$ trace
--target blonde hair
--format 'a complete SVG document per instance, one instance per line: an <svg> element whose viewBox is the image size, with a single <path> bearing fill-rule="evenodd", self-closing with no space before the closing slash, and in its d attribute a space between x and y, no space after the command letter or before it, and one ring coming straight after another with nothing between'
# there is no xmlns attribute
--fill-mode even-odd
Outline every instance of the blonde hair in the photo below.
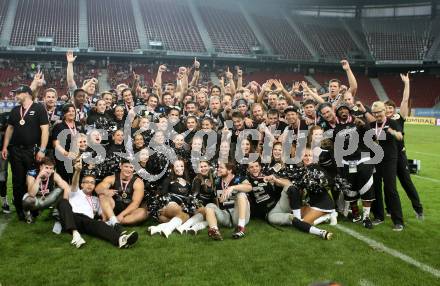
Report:
<svg viewBox="0 0 440 286"><path fill-rule="evenodd" d="M376 112L385 111L385 104L381 101L377 101L373 103L371 108L372 112Z"/></svg>

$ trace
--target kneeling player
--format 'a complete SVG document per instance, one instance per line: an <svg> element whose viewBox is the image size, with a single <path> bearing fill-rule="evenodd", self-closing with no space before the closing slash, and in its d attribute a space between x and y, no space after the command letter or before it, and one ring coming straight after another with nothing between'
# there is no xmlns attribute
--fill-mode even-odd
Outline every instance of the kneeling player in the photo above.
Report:
<svg viewBox="0 0 440 286"><path fill-rule="evenodd" d="M103 219L110 225L115 226L116 224L129 225L137 224L147 219L148 213L146 209L140 206L144 196L144 182L134 174L134 167L128 160L123 159L120 164L120 172L116 172L116 174L107 177L96 187L96 191L99 196L101 205L103 210Z"/></svg>
<svg viewBox="0 0 440 286"><path fill-rule="evenodd" d="M37 211L45 209L55 205L62 196L63 192L68 191L71 187L62 179L60 175L54 171L55 164L54 160L46 156L40 164L39 170L28 170L26 181L27 182L28 192L23 197L23 208L25 211L27 223L32 223L34 219L32 213L36 215Z"/></svg>
<svg viewBox="0 0 440 286"><path fill-rule="evenodd" d="M328 192L329 181L330 177L325 172L319 165L313 164L313 154L311 148L306 148L302 161L304 168L301 172L301 176L297 180L293 181L293 185L289 188L288 193L293 215L292 224L295 228L304 232L320 236L322 239L331 240L333 233L312 226L317 219L325 215L336 212L334 202ZM308 199L308 206L301 211L302 201L302 197L305 192Z"/></svg>
<svg viewBox="0 0 440 286"><path fill-rule="evenodd" d="M235 164L231 163L219 163L217 174L219 177L216 181L216 190L219 201L219 205L211 203L206 206L206 219L209 225L208 236L215 240L223 240L220 232L218 228L218 223L222 226L231 227L237 225L235 232L233 234L233 238L238 239L245 236L245 225L249 222L250 214L250 207L249 202L245 193L251 191L252 187L247 179L243 179L235 175Z"/></svg>

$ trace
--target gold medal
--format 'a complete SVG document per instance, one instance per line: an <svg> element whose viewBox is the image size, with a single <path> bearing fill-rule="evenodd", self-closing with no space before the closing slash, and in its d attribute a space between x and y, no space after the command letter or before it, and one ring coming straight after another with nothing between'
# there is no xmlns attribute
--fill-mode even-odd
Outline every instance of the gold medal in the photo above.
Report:
<svg viewBox="0 0 440 286"><path fill-rule="evenodd" d="M25 124L25 120L23 119L22 118L19 122L19 124L23 126Z"/></svg>
<svg viewBox="0 0 440 286"><path fill-rule="evenodd" d="M125 199L127 198L127 193L123 192L122 194L122 198Z"/></svg>

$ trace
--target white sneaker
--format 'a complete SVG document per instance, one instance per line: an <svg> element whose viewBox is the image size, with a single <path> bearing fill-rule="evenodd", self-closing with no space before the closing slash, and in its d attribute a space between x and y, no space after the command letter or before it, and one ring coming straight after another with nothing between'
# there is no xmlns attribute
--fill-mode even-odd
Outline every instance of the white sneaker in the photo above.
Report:
<svg viewBox="0 0 440 286"><path fill-rule="evenodd" d="M338 213L335 211L331 213L330 216L330 225L335 226L333 225L337 225L337 221Z"/></svg>
<svg viewBox="0 0 440 286"><path fill-rule="evenodd" d="M135 231L132 232L126 235L126 232L121 233L121 235L119 238L119 248L128 248L135 243L138 239L138 233Z"/></svg>
<svg viewBox="0 0 440 286"><path fill-rule="evenodd" d="M71 244L75 246L76 248L80 248L82 245L86 243L86 241L82 238L80 234L76 234L74 235L73 236L73 240L72 238Z"/></svg>

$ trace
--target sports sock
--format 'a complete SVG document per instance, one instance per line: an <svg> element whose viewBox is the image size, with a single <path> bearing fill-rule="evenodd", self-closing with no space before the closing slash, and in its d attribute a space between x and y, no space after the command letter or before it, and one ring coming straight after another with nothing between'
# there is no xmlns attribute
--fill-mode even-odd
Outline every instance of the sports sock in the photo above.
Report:
<svg viewBox="0 0 440 286"><path fill-rule="evenodd" d="M370 207L363 207L363 219L369 218L370 211Z"/></svg>
<svg viewBox="0 0 440 286"><path fill-rule="evenodd" d="M300 220L301 218L301 210L299 209L296 209L292 210L292 212L294 217Z"/></svg>
<svg viewBox="0 0 440 286"><path fill-rule="evenodd" d="M108 223L110 226L114 226L115 224L119 223L119 222L116 217L116 216L113 215L113 216L109 218Z"/></svg>
<svg viewBox="0 0 440 286"><path fill-rule="evenodd" d="M203 215L200 213L198 213L196 214L190 218L184 223L180 226L184 229L189 228L193 225L204 220Z"/></svg>
<svg viewBox="0 0 440 286"><path fill-rule="evenodd" d="M238 226L244 228L246 223L245 220L246 219L238 219Z"/></svg>
<svg viewBox="0 0 440 286"><path fill-rule="evenodd" d="M323 230L320 229L313 226L311 226L309 232L310 234L314 234L315 235L320 236L323 231Z"/></svg>
<svg viewBox="0 0 440 286"><path fill-rule="evenodd" d="M7 199L6 197L1 197L1 201L3 205L8 204Z"/></svg>

